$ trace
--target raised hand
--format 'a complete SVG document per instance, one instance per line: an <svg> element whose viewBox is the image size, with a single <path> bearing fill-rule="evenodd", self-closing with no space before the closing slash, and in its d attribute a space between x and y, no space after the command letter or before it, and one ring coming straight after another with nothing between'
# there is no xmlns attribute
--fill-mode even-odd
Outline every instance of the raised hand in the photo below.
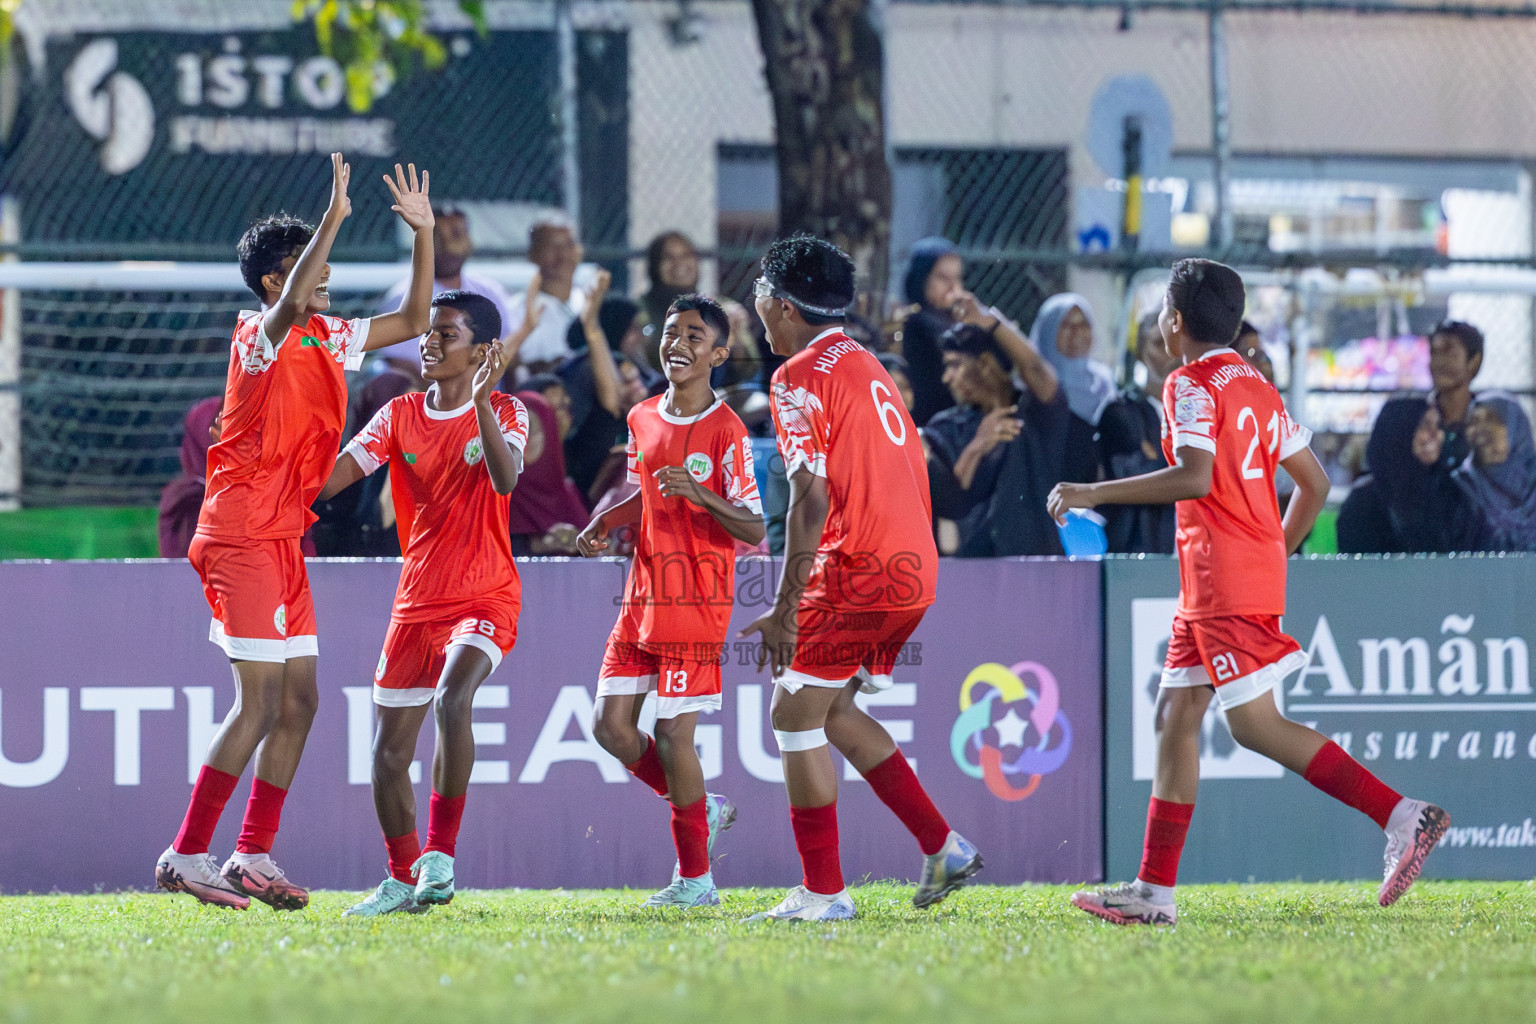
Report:
<svg viewBox="0 0 1536 1024"><path fill-rule="evenodd" d="M536 272L530 281L525 299L524 333L531 333L537 326L543 313L542 286L542 273Z"/></svg>
<svg viewBox="0 0 1536 1024"><path fill-rule="evenodd" d="M491 394L502 375L506 360L502 344L498 340L491 344L481 365L473 378L472 399L477 403L488 402Z"/></svg>
<svg viewBox="0 0 1536 1024"><path fill-rule="evenodd" d="M351 214L351 203L348 191L350 179L350 165L346 163L342 154L334 151L331 155L333 174L332 191L327 215L343 219Z"/></svg>
<svg viewBox="0 0 1536 1024"><path fill-rule="evenodd" d="M395 179L385 174L383 179L393 196L396 203L391 208L400 215L405 222L413 231L430 230L435 223L429 196L429 172L423 170L418 183L417 171L413 163L408 165L410 175L397 163L395 167Z"/></svg>
<svg viewBox="0 0 1536 1024"><path fill-rule="evenodd" d="M611 273L605 269L599 269L582 314L583 323L589 326L597 324L601 305L611 286Z"/></svg>

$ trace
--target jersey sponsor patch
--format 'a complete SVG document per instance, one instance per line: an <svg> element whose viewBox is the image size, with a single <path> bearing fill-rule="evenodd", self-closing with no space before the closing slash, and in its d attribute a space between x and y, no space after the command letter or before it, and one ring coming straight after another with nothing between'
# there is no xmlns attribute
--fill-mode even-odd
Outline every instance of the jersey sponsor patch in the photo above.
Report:
<svg viewBox="0 0 1536 1024"><path fill-rule="evenodd" d="M708 454L701 452L693 452L688 455L684 461L684 466L695 481L701 483L706 482L711 476L713 472L713 462Z"/></svg>

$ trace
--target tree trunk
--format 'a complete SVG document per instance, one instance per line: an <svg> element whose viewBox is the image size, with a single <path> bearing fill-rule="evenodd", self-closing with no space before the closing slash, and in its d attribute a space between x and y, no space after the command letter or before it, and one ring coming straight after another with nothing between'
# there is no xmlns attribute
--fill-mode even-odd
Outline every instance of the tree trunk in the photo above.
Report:
<svg viewBox="0 0 1536 1024"><path fill-rule="evenodd" d="M874 300L871 308L878 323L887 283L892 196L891 174L886 155L883 119L883 37L874 0L752 0L776 122L780 233L786 235L803 232L827 238L846 250L856 260L861 293Z"/></svg>

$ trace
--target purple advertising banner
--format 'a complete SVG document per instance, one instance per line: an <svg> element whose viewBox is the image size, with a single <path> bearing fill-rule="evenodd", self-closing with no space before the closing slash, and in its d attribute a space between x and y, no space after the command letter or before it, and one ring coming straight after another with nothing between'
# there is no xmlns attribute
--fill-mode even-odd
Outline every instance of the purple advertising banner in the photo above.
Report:
<svg viewBox="0 0 1536 1024"><path fill-rule="evenodd" d="M234 700L230 667L207 638L209 617L196 575L185 562L0 563L0 891L71 892L152 886L155 860L174 836L209 739ZM1097 880L1102 877L1101 582L1097 563L999 560L944 563L938 596L895 670L893 689L860 702L895 736L951 825L977 843L988 863L982 880L997 883ZM472 887L644 887L664 885L674 861L666 807L591 740L590 721L596 676L622 587L624 563L551 560L521 563L524 599L517 647L479 691L476 704L477 761L456 856L459 884ZM362 890L385 876L385 854L370 795L371 685L399 572L399 562L314 561L309 565L320 633L320 706L272 853L304 886ZM740 820L715 848L720 885L789 885L800 877L768 712L773 687L755 663L755 644L734 644L735 631L758 614L773 591L775 563L742 561L721 712L701 718L697 739L710 790L733 798ZM842 862L849 879L914 878L922 861L914 841L840 757ZM250 771L220 821L213 852L222 858L234 847ZM421 779L429 777L433 735L429 718L418 749ZM424 835L428 786L417 786L419 823Z"/></svg>

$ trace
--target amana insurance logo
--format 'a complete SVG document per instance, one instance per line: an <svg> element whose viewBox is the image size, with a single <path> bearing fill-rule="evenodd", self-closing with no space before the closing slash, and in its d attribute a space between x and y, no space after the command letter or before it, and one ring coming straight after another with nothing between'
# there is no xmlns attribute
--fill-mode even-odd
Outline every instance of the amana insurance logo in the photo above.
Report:
<svg viewBox="0 0 1536 1024"><path fill-rule="evenodd" d="M1009 802L1023 800L1035 792L1043 776L1062 768L1072 748L1072 728L1061 708L1058 683L1051 671L1039 663L1022 661L1010 666L990 662L974 668L962 684L959 700L961 712L951 732L951 752L957 765L969 776L983 781L994 796ZM1001 716L993 720L999 708L1007 708Z"/></svg>

